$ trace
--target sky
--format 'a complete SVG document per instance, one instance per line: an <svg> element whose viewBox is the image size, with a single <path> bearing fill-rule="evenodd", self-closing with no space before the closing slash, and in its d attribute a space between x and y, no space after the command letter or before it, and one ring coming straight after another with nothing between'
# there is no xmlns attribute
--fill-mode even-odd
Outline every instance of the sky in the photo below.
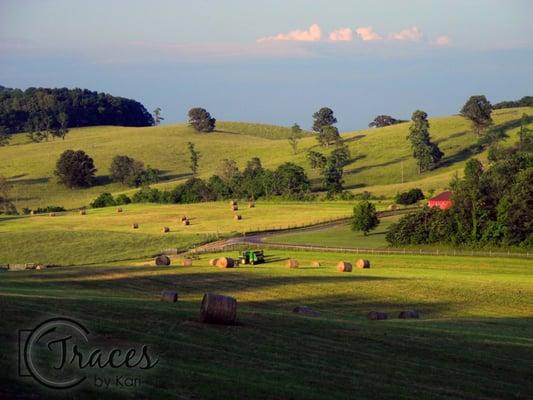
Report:
<svg viewBox="0 0 533 400"><path fill-rule="evenodd" d="M249 121L288 125L298 123L304 128L311 128L313 112L325 105L334 109L342 131L362 129L378 114L387 114L407 120L415 109L422 109L432 116L455 114L470 95L484 94L493 102L516 99L533 93L533 0L197 0L193 1L135 0L0 0L0 85L19 88L36 87L81 87L136 99L150 110L160 106L166 123L184 122L188 110L195 106L205 107L218 120Z"/></svg>

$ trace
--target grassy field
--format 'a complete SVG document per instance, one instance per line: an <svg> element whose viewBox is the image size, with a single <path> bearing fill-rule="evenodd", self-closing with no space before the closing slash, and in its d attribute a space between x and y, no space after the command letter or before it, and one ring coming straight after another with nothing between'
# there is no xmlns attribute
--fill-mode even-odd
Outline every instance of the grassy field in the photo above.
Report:
<svg viewBox="0 0 533 400"><path fill-rule="evenodd" d="M258 230L287 228L293 226L302 226L351 215L353 204L348 202L314 202L306 203L284 202L256 202L256 207L248 208L246 203L241 204L241 208L238 212L243 218L239 221L233 220L234 215L227 202L182 205L135 204L123 206L123 213L117 213L116 208L89 209L86 216L75 212L58 213L53 218L47 214L30 216L0 217L0 263L51 263L63 265L80 265L148 257L160 253L163 249L172 248L185 249L193 244L223 236ZM191 225L185 226L180 222L183 214L190 219ZM162 233L165 225L172 230L168 233ZM139 224L139 229L131 229L134 223Z"/></svg>
<svg viewBox="0 0 533 400"><path fill-rule="evenodd" d="M147 345L160 360L153 372L139 372L143 384L138 388L96 389L89 381L61 397L91 398L100 397L141 398L242 399L246 398L293 399L413 399L527 399L533 397L531 366L533 362L533 267L531 261L499 259L398 256L371 256L372 268L348 273L337 273L334 264L347 256L339 254L268 252L270 262L264 265L223 270L206 266L210 255L205 255L190 267L93 266L4 273L0 281L0 295L2 307L0 351L0 398L40 398L58 397L58 392L45 391L30 380L17 377L17 329L30 327L47 317L61 315L83 322L100 345L128 347ZM234 296L238 301L238 326L205 325L198 322L200 302L204 291ZM159 302L160 291L170 289L179 291L179 303L172 304ZM422 319L405 321L394 318L403 309L418 309ZM321 313L318 317L301 316L290 312L297 305L306 305ZM387 311L392 318L385 321L367 321L366 314L372 310ZM301 269L287 269L284 259L295 256L300 260ZM320 268L307 267L313 259L324 263Z"/></svg>
<svg viewBox="0 0 533 400"><path fill-rule="evenodd" d="M24 134L16 135L10 145L0 148L0 174L7 176L14 186L12 196L19 208L58 205L71 208L87 205L101 192L108 191L116 194L124 192L131 193L132 189L110 182L108 169L113 157L118 154L128 155L163 171L164 181L155 186L162 187L171 187L191 176L188 166L187 142L192 141L203 155L200 161L200 176L205 178L216 172L221 159L234 158L242 168L251 157L260 157L265 167L274 168L284 162L291 161L305 167L313 180L318 186L318 173L309 169L306 157L307 150L314 148L318 150L316 139L310 135L300 140L298 153L294 156L285 138L290 129L268 125L220 122L217 126L219 131L209 134L199 134L184 124L142 128L104 127L73 129L65 139L35 144L28 142ZM352 159L345 169L345 187L357 192L368 190L376 194L393 196L398 190L418 186L424 189L440 190L447 186L452 175L457 171L461 172L469 155L465 150L478 140L469 130L469 123L463 118L458 116L431 118L431 136L446 154L441 169L419 176L406 138L409 124L405 123L390 127L346 133L344 135L352 153ZM97 169L98 186L83 190L71 190L57 184L53 172L57 158L66 149L82 149L94 158ZM516 140L516 123L524 111L533 115L533 108L496 110L493 115L496 126L506 126L512 142ZM400 183L403 164L404 184Z"/></svg>
<svg viewBox="0 0 533 400"><path fill-rule="evenodd" d="M378 227L365 236L363 233L352 231L349 223L338 225L323 229L300 231L292 233L278 234L266 237L264 241L269 242L287 244L295 244L325 246L348 248L384 248L390 246L385 237L391 224L397 222L401 216L382 217Z"/></svg>

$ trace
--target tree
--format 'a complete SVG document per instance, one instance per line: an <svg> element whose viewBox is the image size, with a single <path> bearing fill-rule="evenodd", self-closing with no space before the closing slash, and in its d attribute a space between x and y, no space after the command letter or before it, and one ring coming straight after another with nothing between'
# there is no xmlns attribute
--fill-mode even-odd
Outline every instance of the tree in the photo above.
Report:
<svg viewBox="0 0 533 400"><path fill-rule="evenodd" d="M211 117L210 113L203 108L197 107L189 110L188 115L189 119L189 123L196 131L201 132L211 132L215 129L216 119Z"/></svg>
<svg viewBox="0 0 533 400"><path fill-rule="evenodd" d="M144 164L140 161L134 160L134 159L124 155L116 155L112 160L110 168L110 176L113 181L132 186L139 186L141 180L141 176L144 171Z"/></svg>
<svg viewBox="0 0 533 400"><path fill-rule="evenodd" d="M396 119L388 115L379 115L368 125L370 129L371 128L375 127L377 128L384 127L400 123L407 122L403 120Z"/></svg>
<svg viewBox="0 0 533 400"><path fill-rule="evenodd" d="M6 128L2 126L0 126L0 147L5 146L9 143L10 137L6 132Z"/></svg>
<svg viewBox="0 0 533 400"><path fill-rule="evenodd" d="M429 132L429 123L427 119L427 113L417 110L412 114L412 123L409 129L409 134L407 139L410 140L414 158L416 159L419 167L419 173L435 168L444 155L437 145L431 142Z"/></svg>
<svg viewBox="0 0 533 400"><path fill-rule="evenodd" d="M160 107L157 107L153 112L154 126L156 126L160 125L161 121L165 119L165 118L161 116L161 111L162 111Z"/></svg>
<svg viewBox="0 0 533 400"><path fill-rule="evenodd" d="M472 124L472 128L476 135L479 135L493 123L491 116L492 110L492 106L485 96L480 95L476 96L471 96L460 111L461 115L470 120Z"/></svg>
<svg viewBox="0 0 533 400"><path fill-rule="evenodd" d="M334 195L342 192L343 188L343 168L334 157L328 157L326 164L322 170L323 182L324 188L327 192L328 198Z"/></svg>
<svg viewBox="0 0 533 400"><path fill-rule="evenodd" d="M201 153L195 149L195 147L193 143L192 142L188 142L188 149L190 156L190 168L193 175L194 176L196 176L198 171L199 165L199 161L201 157Z"/></svg>
<svg viewBox="0 0 533 400"><path fill-rule="evenodd" d="M340 143L340 135L338 130L336 127L328 125L329 126L323 126L321 130L317 135L317 140L321 146L328 148L331 145Z"/></svg>
<svg viewBox="0 0 533 400"><path fill-rule="evenodd" d="M336 166L339 167L343 167L347 165L350 159L351 155L348 145L339 143L337 147L333 150L330 156L333 160Z"/></svg>
<svg viewBox="0 0 533 400"><path fill-rule="evenodd" d="M323 127L327 126L331 126L338 122L334 115L334 111L327 107L322 107L321 109L313 114L313 119L314 119L313 123L312 130L316 132L321 132Z"/></svg>
<svg viewBox="0 0 533 400"><path fill-rule="evenodd" d="M58 178L59 182L70 188L74 188L89 187L93 185L95 172L97 171L94 165L93 159L81 150L76 151L72 150L67 150L62 153L57 162L54 173Z"/></svg>
<svg viewBox="0 0 533 400"><path fill-rule="evenodd" d="M414 188L406 192L398 193L397 192L395 199L395 203L405 205L409 205L417 203L420 200L424 199L424 195L421 189L417 188Z"/></svg>
<svg viewBox="0 0 533 400"><path fill-rule="evenodd" d="M278 194L293 197L296 195L300 195L310 190L310 182L303 168L293 163L288 162L279 166L274 173L275 177L275 182Z"/></svg>
<svg viewBox="0 0 533 400"><path fill-rule="evenodd" d="M366 237L367 236L368 232L378 226L379 222L374 204L373 204L368 201L361 201L354 207L351 228L354 231L362 231Z"/></svg>
<svg viewBox="0 0 533 400"><path fill-rule="evenodd" d="M309 150L307 153L307 158L309 161L310 165L312 169L321 169L325 166L327 161L327 157L320 153L315 151Z"/></svg>
<svg viewBox="0 0 533 400"><path fill-rule="evenodd" d="M223 159L221 162L219 169L221 173L221 178L227 183L234 179L235 176L239 175L239 169L236 162L234 160L228 159Z"/></svg>
<svg viewBox="0 0 533 400"><path fill-rule="evenodd" d="M288 138L288 141L292 149L294 155L295 154L297 153L298 140L301 138L302 133L302 129L300 127L296 122L291 128L291 133Z"/></svg>
<svg viewBox="0 0 533 400"><path fill-rule="evenodd" d="M521 118L520 125L519 135L518 150L521 151L533 151L533 131L527 127L530 122L530 120L528 115L524 113ZM0 139L0 147L1 145L1 137Z"/></svg>
<svg viewBox="0 0 533 400"><path fill-rule="evenodd" d="M11 184L4 176L0 175L0 214L17 214L16 208L10 199L10 192L12 188Z"/></svg>

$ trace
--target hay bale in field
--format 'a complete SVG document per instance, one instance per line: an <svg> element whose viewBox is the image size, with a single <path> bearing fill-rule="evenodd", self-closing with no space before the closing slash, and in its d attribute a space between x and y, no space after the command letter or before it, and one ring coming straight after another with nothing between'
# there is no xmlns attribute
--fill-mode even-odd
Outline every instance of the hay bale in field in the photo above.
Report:
<svg viewBox="0 0 533 400"><path fill-rule="evenodd" d="M184 220L182 222L184 226L186 226L190 225L190 220L188 219Z"/></svg>
<svg viewBox="0 0 533 400"><path fill-rule="evenodd" d="M287 262L287 267L292 268L298 268L299 266L299 262L297 260L293 259L289 259Z"/></svg>
<svg viewBox="0 0 533 400"><path fill-rule="evenodd" d="M171 291L162 291L161 294L161 301L164 302L177 302L178 298L178 296L177 292Z"/></svg>
<svg viewBox="0 0 533 400"><path fill-rule="evenodd" d="M183 266L187 267L192 266L192 259L188 258L184 258L182 261L182 266Z"/></svg>
<svg viewBox="0 0 533 400"><path fill-rule="evenodd" d="M188 217L184 215L184 216L181 217L181 222L188 220Z"/></svg>
<svg viewBox="0 0 533 400"><path fill-rule="evenodd" d="M163 230L164 233L166 233L170 232L170 228L168 227L164 227Z"/></svg>
<svg viewBox="0 0 533 400"><path fill-rule="evenodd" d="M415 310L408 310L400 312L398 318L403 319L418 319L419 317L419 313Z"/></svg>
<svg viewBox="0 0 533 400"><path fill-rule="evenodd" d="M388 319L388 317L387 313L383 312L376 311L372 311L367 314L367 318L370 320L383 320Z"/></svg>
<svg viewBox="0 0 533 400"><path fill-rule="evenodd" d="M25 269L29 270L30 269L36 269L36 264L34 263L26 263L25 265Z"/></svg>
<svg viewBox="0 0 533 400"><path fill-rule="evenodd" d="M218 258L214 258L209 260L209 265L212 266L216 266L217 264Z"/></svg>
<svg viewBox="0 0 533 400"><path fill-rule="evenodd" d="M360 259L356 261L356 267L360 269L366 268L370 268L370 261L365 259Z"/></svg>
<svg viewBox="0 0 533 400"><path fill-rule="evenodd" d="M31 210L30 213L30 215L36 215L37 214L35 210Z"/></svg>
<svg viewBox="0 0 533 400"><path fill-rule="evenodd" d="M227 257L220 257L222 258L218 258L216 262L216 266L220 268L232 268L235 266L235 262L234 259Z"/></svg>
<svg viewBox="0 0 533 400"><path fill-rule="evenodd" d="M80 210L79 214L82 215L86 215L86 213L87 215L86 210Z"/></svg>
<svg viewBox="0 0 533 400"><path fill-rule="evenodd" d="M348 262L343 261L339 261L337 265L337 270L340 272L352 272L352 264Z"/></svg>
<svg viewBox="0 0 533 400"><path fill-rule="evenodd" d="M388 206L387 209L389 211L394 211L398 209L399 208L398 205L394 204L392 204Z"/></svg>
<svg viewBox="0 0 533 400"><path fill-rule="evenodd" d="M241 220L242 218L242 216L238 214L235 214L234 216L234 220Z"/></svg>
<svg viewBox="0 0 533 400"><path fill-rule="evenodd" d="M160 255L155 258L155 265L158 266L164 265L167 266L171 264L171 261L169 257L165 255Z"/></svg>
<svg viewBox="0 0 533 400"><path fill-rule="evenodd" d="M55 217L56 215L56 213L52 212L50 213L49 214L50 217Z"/></svg>
<svg viewBox="0 0 533 400"><path fill-rule="evenodd" d="M229 205L231 206L233 206L237 205L237 201L233 200L230 200Z"/></svg>
<svg viewBox="0 0 533 400"><path fill-rule="evenodd" d="M307 306L298 306L293 309L293 313L296 313L311 316L320 316L320 312L314 310Z"/></svg>
<svg viewBox="0 0 533 400"><path fill-rule="evenodd" d="M211 293L205 293L202 302L200 312L200 320L205 323L210 323L230 325L235 324L237 315L237 302L235 298Z"/></svg>
<svg viewBox="0 0 533 400"><path fill-rule="evenodd" d="M252 200L250 203L249 201L248 207L250 208L254 208L255 206L255 204Z"/></svg>
<svg viewBox="0 0 533 400"><path fill-rule="evenodd" d="M318 261L312 261L311 266L316 268L321 267L321 263Z"/></svg>
<svg viewBox="0 0 533 400"><path fill-rule="evenodd" d="M37 264L35 267L36 270L40 270L47 269L48 267L48 265L44 264Z"/></svg>
<svg viewBox="0 0 533 400"><path fill-rule="evenodd" d="M232 211L237 211L238 209L238 205L236 204L231 206Z"/></svg>
<svg viewBox="0 0 533 400"><path fill-rule="evenodd" d="M139 227L140 226L136 223L133 223L132 226L133 229L138 229Z"/></svg>
<svg viewBox="0 0 533 400"><path fill-rule="evenodd" d="M117 209L117 213L122 213L123 211L124 210L120 207L118 208Z"/></svg>

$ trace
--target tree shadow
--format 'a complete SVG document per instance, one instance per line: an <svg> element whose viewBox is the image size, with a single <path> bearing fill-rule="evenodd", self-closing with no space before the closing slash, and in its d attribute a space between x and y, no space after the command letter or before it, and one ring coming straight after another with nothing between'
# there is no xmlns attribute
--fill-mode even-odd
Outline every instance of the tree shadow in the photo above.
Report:
<svg viewBox="0 0 533 400"><path fill-rule="evenodd" d="M11 178L8 179L10 183L24 185L45 184L49 182L50 178L46 177L38 178L30 178L22 179L19 177L27 176L27 174L24 174L19 176L15 179Z"/></svg>

